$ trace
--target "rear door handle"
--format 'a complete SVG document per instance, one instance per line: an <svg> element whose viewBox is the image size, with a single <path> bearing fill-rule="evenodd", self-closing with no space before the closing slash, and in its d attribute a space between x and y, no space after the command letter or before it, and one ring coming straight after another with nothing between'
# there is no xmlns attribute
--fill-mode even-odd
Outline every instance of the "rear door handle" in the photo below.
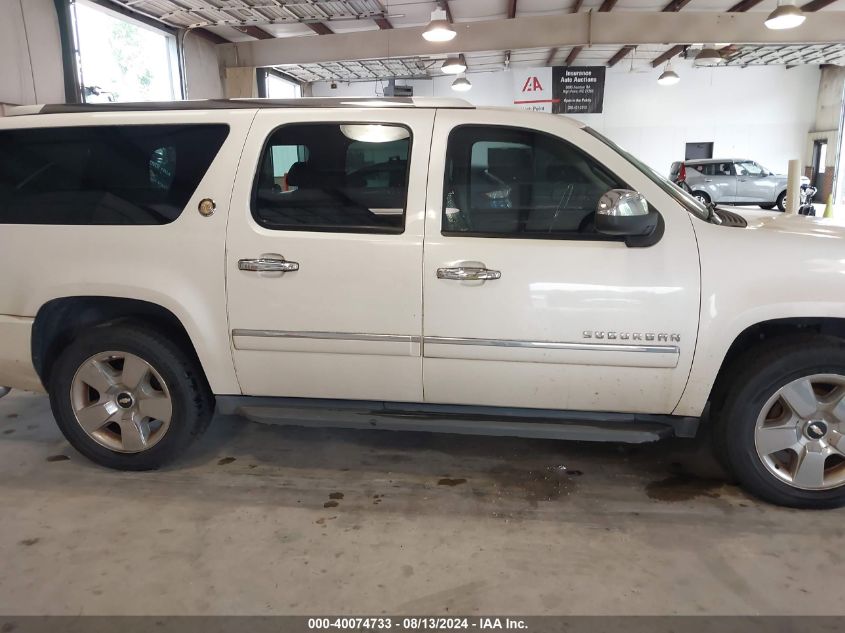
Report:
<svg viewBox="0 0 845 633"><path fill-rule="evenodd" d="M256 258L254 259L242 259L238 261L238 267L240 271L261 272L293 272L299 270L299 262L288 261L283 258Z"/></svg>
<svg viewBox="0 0 845 633"><path fill-rule="evenodd" d="M501 272L496 270L492 270L482 267L456 266L458 267L437 268L437 279L465 281L488 280L495 280L501 278Z"/></svg>

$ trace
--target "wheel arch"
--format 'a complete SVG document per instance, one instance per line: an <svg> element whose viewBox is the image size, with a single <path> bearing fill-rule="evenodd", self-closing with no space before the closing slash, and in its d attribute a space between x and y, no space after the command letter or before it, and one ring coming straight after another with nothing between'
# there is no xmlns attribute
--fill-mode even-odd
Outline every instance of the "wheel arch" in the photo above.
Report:
<svg viewBox="0 0 845 633"><path fill-rule="evenodd" d="M168 309L158 304L143 300L109 296L73 296L53 299L42 305L37 313L32 326L31 345L33 365L43 385L47 386L51 367L63 349L83 330L126 321L139 321L151 326L177 343L203 366L193 340L180 319Z"/></svg>
<svg viewBox="0 0 845 633"><path fill-rule="evenodd" d="M778 341L797 336L830 336L845 340L845 318L831 317L791 317L765 320L748 326L734 338L723 359L711 389L708 400L712 407L718 407L723 400L729 386L739 367L738 361L751 350L771 345Z"/></svg>

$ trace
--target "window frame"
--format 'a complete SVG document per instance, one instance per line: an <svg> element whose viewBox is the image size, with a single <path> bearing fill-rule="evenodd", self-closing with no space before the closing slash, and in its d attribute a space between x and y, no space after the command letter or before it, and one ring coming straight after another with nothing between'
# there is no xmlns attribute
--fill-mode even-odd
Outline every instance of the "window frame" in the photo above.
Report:
<svg viewBox="0 0 845 633"><path fill-rule="evenodd" d="M444 156L443 177L443 187L441 195L440 224L440 235L447 238L458 237L512 239L567 241L626 242L625 236L608 235L597 232L591 234L571 233L539 233L535 234L525 233L501 233L477 231L458 231L445 229L447 187L449 183L448 164L449 152L452 136L457 131L464 128L487 128L539 135L564 144L599 164L604 170L626 188L633 190L628 182L620 177L612 170L592 155L579 147L572 142L557 135L545 131L532 128L509 125L502 125L486 123L465 123L453 126L446 141L446 151ZM650 209L655 209L649 204Z"/></svg>
<svg viewBox="0 0 845 633"><path fill-rule="evenodd" d="M366 121L345 119L339 120L305 121L284 123L272 129L264 138L257 162L253 168L254 174L250 192L250 215L253 221L261 228L269 231L280 232L284 231L342 234L389 235L403 235L407 228L407 217L410 182L411 165L413 157L414 136L412 127L407 124L378 120ZM396 229L389 227L373 227L350 230L349 227L341 226L333 227L329 226L319 227L297 226L277 228L268 225L257 216L256 207L261 166L273 136L282 129L295 126L324 126L333 125L338 127L345 125L380 125L404 128L408 133L408 156L405 174L405 196L402 208L402 226Z"/></svg>

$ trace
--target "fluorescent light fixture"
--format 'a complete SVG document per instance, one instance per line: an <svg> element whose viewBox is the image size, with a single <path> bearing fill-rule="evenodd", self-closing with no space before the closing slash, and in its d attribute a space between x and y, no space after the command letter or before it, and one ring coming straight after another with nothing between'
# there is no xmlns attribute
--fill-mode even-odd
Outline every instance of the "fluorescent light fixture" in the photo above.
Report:
<svg viewBox="0 0 845 633"><path fill-rule="evenodd" d="M405 139L409 137L409 132L405 127L377 124L344 124L340 126L343 135L352 140L370 143L383 143Z"/></svg>
<svg viewBox="0 0 845 633"><path fill-rule="evenodd" d="M779 3L779 5L768 17L765 21L765 26L770 29L775 30L782 30L794 28L799 26L805 21L806 17L802 11L790 1L785 3Z"/></svg>
<svg viewBox="0 0 845 633"><path fill-rule="evenodd" d="M703 48L696 56L694 59L694 66L701 66L710 67L720 65L723 61L721 54L716 50L712 48Z"/></svg>
<svg viewBox="0 0 845 633"><path fill-rule="evenodd" d="M461 56L450 56L445 60L441 66L441 71L447 74L453 74L457 75L465 72L467 68L466 64Z"/></svg>
<svg viewBox="0 0 845 633"><path fill-rule="evenodd" d="M671 86L676 84L681 80L678 74L672 70L667 66L663 73L659 77L657 81L659 85L664 86Z"/></svg>
<svg viewBox="0 0 845 633"><path fill-rule="evenodd" d="M430 42L447 42L452 40L456 35L456 33L448 21L446 12L442 9L436 9L431 12L431 20L422 34L423 38Z"/></svg>
<svg viewBox="0 0 845 633"><path fill-rule="evenodd" d="M465 77L457 77L453 82L451 86L453 90L460 92L465 92L469 91L472 87L471 82Z"/></svg>

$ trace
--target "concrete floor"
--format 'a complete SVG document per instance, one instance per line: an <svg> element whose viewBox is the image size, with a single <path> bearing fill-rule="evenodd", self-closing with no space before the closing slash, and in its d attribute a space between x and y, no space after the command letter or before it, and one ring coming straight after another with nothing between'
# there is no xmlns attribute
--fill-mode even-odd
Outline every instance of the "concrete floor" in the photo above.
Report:
<svg viewBox="0 0 845 633"><path fill-rule="evenodd" d="M0 401L0 614L655 614L843 614L841 570L845 557L845 511L807 512L784 510L755 501L719 479L700 442L678 441L639 447L370 431L318 430L258 425L236 418L216 418L209 433L177 465L154 473L119 473L98 468L71 450L55 427L46 397L15 392Z"/></svg>

